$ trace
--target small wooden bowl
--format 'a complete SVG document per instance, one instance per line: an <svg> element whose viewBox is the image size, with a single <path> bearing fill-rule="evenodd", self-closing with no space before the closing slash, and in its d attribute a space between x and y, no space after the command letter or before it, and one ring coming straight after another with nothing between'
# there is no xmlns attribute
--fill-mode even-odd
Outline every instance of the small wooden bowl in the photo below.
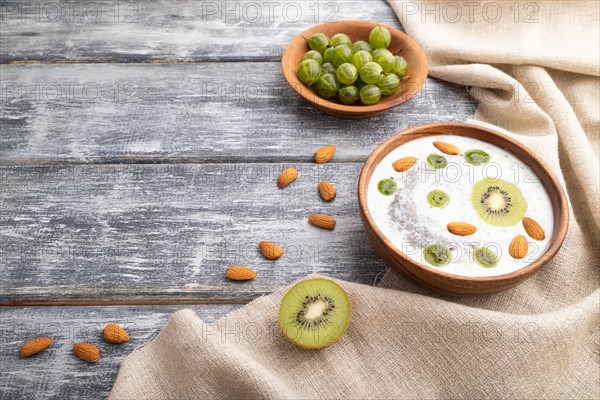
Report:
<svg viewBox="0 0 600 400"><path fill-rule="evenodd" d="M411 38L405 34L395 29L385 25L366 21L341 21L317 25L303 32L297 36L289 43L282 56L282 69L286 80L297 93L323 111L340 118L349 119L365 119L380 115L411 98L419 91L427 76L428 69L426 56L418 44ZM368 41L369 31L378 26L386 27L391 33L392 39L389 49L392 53L405 57L408 63L408 78L402 80L399 89L395 94L388 96L382 96L380 101L373 105L344 105L336 99L325 99L298 80L297 75L298 67L309 48L306 39L316 33L324 33L330 37L338 33L344 33L350 37L352 41L361 40Z"/></svg>
<svg viewBox="0 0 600 400"><path fill-rule="evenodd" d="M463 123L437 123L413 127L398 133L381 143L368 158L360 174L358 186L358 199L361 216L367 235L373 247L388 266L398 271L405 277L418 284L432 289L442 294L455 295L481 295L499 292L514 286L528 278L552 259L561 247L567 233L569 214L566 197L562 188L557 179L548 167L532 152L521 144L506 136L492 130L477 126ZM548 194L552 203L555 223L553 236L546 251L538 260L519 270L503 275L484 277L461 276L447 273L413 260L403 253L388 240L376 225L369 211L367 201L367 190L370 179L376 167L383 158L393 150L405 143L419 138L442 134L448 134L479 139L488 142L505 149L517 157L537 175Z"/></svg>

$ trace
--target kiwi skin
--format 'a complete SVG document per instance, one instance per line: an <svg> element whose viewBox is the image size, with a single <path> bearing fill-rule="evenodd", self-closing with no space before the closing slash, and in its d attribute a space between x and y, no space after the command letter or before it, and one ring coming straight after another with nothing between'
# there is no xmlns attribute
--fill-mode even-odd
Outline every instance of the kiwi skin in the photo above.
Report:
<svg viewBox="0 0 600 400"><path fill-rule="evenodd" d="M335 343L341 339L344 335L351 321L351 317L352 313L350 301L346 292L341 286L332 280L321 278L315 278L311 279L306 279L301 281L297 283L288 290L282 299L280 306L281 308L281 304L285 298L291 291L295 287L299 284L308 281L325 281L334 285L340 288L343 294L348 306L348 319L345 327L343 331L337 338L321 345L311 346L306 345L300 342L295 340L287 335L281 322L280 318L278 318L278 323L283 336L290 342L299 347L303 349L318 349L323 348Z"/></svg>

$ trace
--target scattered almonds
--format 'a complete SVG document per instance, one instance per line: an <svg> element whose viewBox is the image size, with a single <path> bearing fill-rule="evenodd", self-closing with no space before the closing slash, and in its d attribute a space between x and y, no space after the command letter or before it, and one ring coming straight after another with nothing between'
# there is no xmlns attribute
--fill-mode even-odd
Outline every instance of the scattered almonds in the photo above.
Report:
<svg viewBox="0 0 600 400"><path fill-rule="evenodd" d="M517 235L511 242L509 248L509 253L512 257L516 259L520 259L524 258L527 254L528 250L528 243L526 238L522 235Z"/></svg>
<svg viewBox="0 0 600 400"><path fill-rule="evenodd" d="M451 144L443 142L433 142L433 144L437 149L446 154L451 155L459 155L461 150L457 147Z"/></svg>
<svg viewBox="0 0 600 400"><path fill-rule="evenodd" d="M321 148L315 152L314 157L314 161L319 164L325 163L329 161L333 158L336 151L336 147L331 145L329 145Z"/></svg>
<svg viewBox="0 0 600 400"><path fill-rule="evenodd" d="M462 236L468 236L473 234L477 231L476 227L470 224L461 222L452 222L447 224L447 228L449 232L455 235Z"/></svg>
<svg viewBox="0 0 600 400"><path fill-rule="evenodd" d="M232 280L241 281L250 280L256 277L256 272L244 266L239 265L237 266L233 266L227 269L225 276Z"/></svg>
<svg viewBox="0 0 600 400"><path fill-rule="evenodd" d="M539 241L545 239L545 233L542 227L533 219L528 217L524 217L522 221L523 226L528 235L533 239Z"/></svg>
<svg viewBox="0 0 600 400"><path fill-rule="evenodd" d="M87 362L94 363L98 361L101 357L100 350L96 347L90 344L86 343L75 343L73 346L73 353L81 359Z"/></svg>
<svg viewBox="0 0 600 400"><path fill-rule="evenodd" d="M278 178L277 183L278 187L281 189L287 186L292 182L298 177L298 172L296 168L290 167L281 172Z"/></svg>
<svg viewBox="0 0 600 400"><path fill-rule="evenodd" d="M114 323L110 323L106 325L103 331L103 335L106 340L111 343L120 344L124 343L129 341L129 336L127 332L121 327Z"/></svg>
<svg viewBox="0 0 600 400"><path fill-rule="evenodd" d="M413 157L406 157L398 160L393 163L392 166L396 172L403 172L407 170L413 166L416 163L417 159Z"/></svg>
<svg viewBox="0 0 600 400"><path fill-rule="evenodd" d="M33 339L23 344L19 350L19 354L23 357L28 357L37 353L45 349L53 343L53 339L46 337L39 338Z"/></svg>
<svg viewBox="0 0 600 400"><path fill-rule="evenodd" d="M321 214L314 214L308 217L308 221L315 226L325 229L334 229L336 225L336 220L332 217L327 215Z"/></svg>
<svg viewBox="0 0 600 400"><path fill-rule="evenodd" d="M332 201L336 196L336 192L337 194L335 187L330 183L326 181L321 181L319 184L319 192L323 200L327 202Z"/></svg>
<svg viewBox="0 0 600 400"><path fill-rule="evenodd" d="M283 249L279 246L272 242L266 241L260 241L259 244L259 248L264 257L270 260L276 260L280 258L283 254Z"/></svg>

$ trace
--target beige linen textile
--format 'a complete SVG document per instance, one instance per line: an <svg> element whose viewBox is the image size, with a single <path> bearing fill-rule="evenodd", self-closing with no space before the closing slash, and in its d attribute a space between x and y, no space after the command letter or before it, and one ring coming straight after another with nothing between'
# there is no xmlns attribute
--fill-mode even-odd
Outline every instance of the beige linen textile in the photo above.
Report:
<svg viewBox="0 0 600 400"><path fill-rule="evenodd" d="M443 7L446 2L390 2L408 34L414 37L424 48L430 59L430 76L468 86L480 103L473 122L494 124L536 151L551 167L565 185L571 204L571 223L565 244L555 259L528 281L501 294L470 298L444 298L417 287L390 271L377 288L340 281L352 299L352 320L346 335L337 344L315 352L298 349L283 339L276 325L277 308L285 289L259 299L211 324L204 324L191 310L177 312L156 339L124 360L111 394L112 399L281 398L544 398L600 399L600 380L599 181L599 8L599 2L538 2L537 23L514 23L513 2L489 2L501 6L504 17L494 23L475 12L471 21L468 15L453 23L442 15L437 23L434 14L423 15L421 7ZM487 2L476 2L482 10Z"/></svg>

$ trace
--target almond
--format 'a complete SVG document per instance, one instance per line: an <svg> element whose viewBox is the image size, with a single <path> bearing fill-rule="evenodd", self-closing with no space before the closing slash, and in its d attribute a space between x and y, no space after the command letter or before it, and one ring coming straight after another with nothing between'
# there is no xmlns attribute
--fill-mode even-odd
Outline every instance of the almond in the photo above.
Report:
<svg viewBox="0 0 600 400"><path fill-rule="evenodd" d="M319 184L319 192L321 196L324 201L328 202L332 200L336 197L336 190L334 186L330 183L326 181L321 181Z"/></svg>
<svg viewBox="0 0 600 400"><path fill-rule="evenodd" d="M308 217L308 221L315 226L325 229L334 229L336 225L336 220L332 217L327 215L321 214L314 214Z"/></svg>
<svg viewBox="0 0 600 400"><path fill-rule="evenodd" d="M398 160L393 163L392 166L396 172L403 172L407 170L413 166L416 163L417 159L413 157L406 157Z"/></svg>
<svg viewBox="0 0 600 400"><path fill-rule="evenodd" d="M511 242L509 248L509 253L512 257L516 259L520 259L524 258L527 254L528 250L528 243L526 238L522 235L517 235Z"/></svg>
<svg viewBox="0 0 600 400"><path fill-rule="evenodd" d="M73 346L73 353L81 359L87 362L94 363L98 361L101 357L100 350L96 347L90 344L86 343L75 343Z"/></svg>
<svg viewBox="0 0 600 400"><path fill-rule="evenodd" d="M545 239L545 233L542 227L533 219L528 217L523 217L522 223L524 228L527 233L532 239L540 241Z"/></svg>
<svg viewBox="0 0 600 400"><path fill-rule="evenodd" d="M129 341L129 336L127 332L121 327L114 323L110 323L106 325L103 331L103 335L106 340L111 343L120 344L124 343Z"/></svg>
<svg viewBox="0 0 600 400"><path fill-rule="evenodd" d="M457 147L451 144L443 142L433 142L433 144L437 149L446 154L451 155L459 155L461 150Z"/></svg>
<svg viewBox="0 0 600 400"><path fill-rule="evenodd" d="M329 145L321 148L315 152L314 157L314 161L319 164L325 163L329 161L333 158L336 151L336 147L331 145Z"/></svg>
<svg viewBox="0 0 600 400"><path fill-rule="evenodd" d="M244 266L233 266L228 268L225 275L228 278L232 280L241 281L250 280L256 277L256 272Z"/></svg>
<svg viewBox="0 0 600 400"><path fill-rule="evenodd" d="M53 343L53 339L46 337L42 337L33 339L23 344L19 350L19 354L23 357L28 357L37 353L45 349Z"/></svg>
<svg viewBox="0 0 600 400"><path fill-rule="evenodd" d="M283 254L283 249L274 243L267 241L261 241L259 244L259 248L264 257L270 260L276 260L280 258Z"/></svg>
<svg viewBox="0 0 600 400"><path fill-rule="evenodd" d="M277 183L278 187L281 189L287 186L292 182L298 177L298 172L296 168L290 167L281 172L278 178Z"/></svg>
<svg viewBox="0 0 600 400"><path fill-rule="evenodd" d="M477 231L476 227L470 224L461 222L452 222L447 224L447 228L449 232L455 235L462 236L468 236L473 234Z"/></svg>

